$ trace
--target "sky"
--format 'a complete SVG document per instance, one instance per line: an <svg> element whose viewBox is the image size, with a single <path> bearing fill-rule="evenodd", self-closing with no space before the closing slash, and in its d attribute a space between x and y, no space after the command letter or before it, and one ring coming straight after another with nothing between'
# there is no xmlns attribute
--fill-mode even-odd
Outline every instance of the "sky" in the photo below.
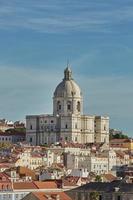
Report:
<svg viewBox="0 0 133 200"><path fill-rule="evenodd" d="M84 100L84 113L92 115L106 115L110 117L110 128L114 128L119 129L133 137L133 134L133 65L133 0L127 0L74 0L9 0L11 1L0 0L0 118L5 118L9 120L24 120L26 115L35 114L52 113L52 99L54 90L63 77L63 72L67 64L68 59L73 73L74 79L82 89Z"/></svg>

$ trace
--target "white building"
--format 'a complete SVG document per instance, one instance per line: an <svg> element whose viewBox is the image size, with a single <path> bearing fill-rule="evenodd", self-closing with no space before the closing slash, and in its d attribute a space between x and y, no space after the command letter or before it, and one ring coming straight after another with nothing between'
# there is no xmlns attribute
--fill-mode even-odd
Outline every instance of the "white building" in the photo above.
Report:
<svg viewBox="0 0 133 200"><path fill-rule="evenodd" d="M97 116L83 115L83 97L80 88L72 78L72 73L71 69L67 67L64 72L64 77L62 81L56 88L54 92L53 99L53 114L51 115L46 114L42 115L30 115L26 116L26 140L33 145L49 144L57 142L62 140L65 141L84 144L85 143L105 143L103 142L109 143L109 117Z"/></svg>
<svg viewBox="0 0 133 200"><path fill-rule="evenodd" d="M87 168L89 172L94 172L96 175L107 174L109 170L108 169L108 157L101 156L97 155L99 156L92 156L92 155L89 157L85 157L87 158L83 161L79 163L79 167L82 168Z"/></svg>
<svg viewBox="0 0 133 200"><path fill-rule="evenodd" d="M18 158L15 163L16 168L17 167L19 166L26 167L32 170L38 168L40 166L44 165L46 163L45 159L46 158L40 155L42 154L37 154L39 155L35 154L35 155L33 154L32 154L31 150L25 150L25 151L19 154L18 153Z"/></svg>

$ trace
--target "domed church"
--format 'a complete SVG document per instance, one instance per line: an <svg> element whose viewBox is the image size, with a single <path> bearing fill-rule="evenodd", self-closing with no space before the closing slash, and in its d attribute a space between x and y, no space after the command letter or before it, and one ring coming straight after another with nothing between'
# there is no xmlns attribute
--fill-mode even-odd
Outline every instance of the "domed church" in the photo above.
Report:
<svg viewBox="0 0 133 200"><path fill-rule="evenodd" d="M59 83L54 92L53 99L53 115L48 114L38 115L30 115L26 116L26 138L27 142L33 145L37 145L50 144L55 143L61 141L66 141L70 142L83 144L88 143L109 143L109 117L84 115L83 112L83 98L82 93L80 88L74 80L72 76L72 71L68 66L64 71L64 76L63 80Z"/></svg>

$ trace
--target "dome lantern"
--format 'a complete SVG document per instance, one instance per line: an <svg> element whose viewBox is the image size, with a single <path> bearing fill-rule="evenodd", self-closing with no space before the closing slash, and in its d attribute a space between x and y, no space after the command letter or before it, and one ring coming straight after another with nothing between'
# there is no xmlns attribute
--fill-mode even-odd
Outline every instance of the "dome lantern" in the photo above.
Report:
<svg viewBox="0 0 133 200"><path fill-rule="evenodd" d="M72 80L72 72L70 68L68 66L64 71L64 80Z"/></svg>

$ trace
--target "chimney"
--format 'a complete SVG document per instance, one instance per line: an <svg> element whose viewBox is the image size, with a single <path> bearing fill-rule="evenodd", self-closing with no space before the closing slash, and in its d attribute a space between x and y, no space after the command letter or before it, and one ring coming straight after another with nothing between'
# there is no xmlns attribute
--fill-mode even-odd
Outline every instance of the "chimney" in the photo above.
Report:
<svg viewBox="0 0 133 200"><path fill-rule="evenodd" d="M117 192L121 189L118 187L116 187L114 188L115 192Z"/></svg>
<svg viewBox="0 0 133 200"><path fill-rule="evenodd" d="M56 196L56 200L60 200L60 195L58 193Z"/></svg>
<svg viewBox="0 0 133 200"><path fill-rule="evenodd" d="M49 194L47 197L48 200L52 200L52 198Z"/></svg>

